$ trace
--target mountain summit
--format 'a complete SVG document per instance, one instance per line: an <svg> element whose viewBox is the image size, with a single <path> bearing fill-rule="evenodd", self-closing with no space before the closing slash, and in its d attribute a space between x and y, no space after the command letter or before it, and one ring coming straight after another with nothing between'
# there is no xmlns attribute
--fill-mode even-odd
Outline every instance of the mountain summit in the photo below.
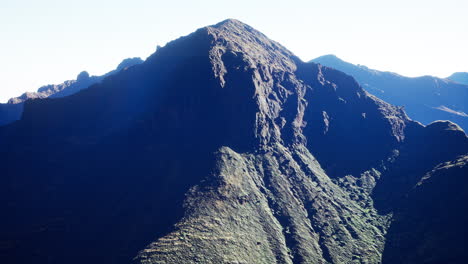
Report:
<svg viewBox="0 0 468 264"><path fill-rule="evenodd" d="M457 73L453 73L451 76L447 77L447 79L463 84L468 85L468 72L455 72Z"/></svg>
<svg viewBox="0 0 468 264"><path fill-rule="evenodd" d="M466 229L466 204L456 202L467 195L466 162L468 139L458 126L450 122L438 122L425 126L410 120L402 109L388 104L365 92L352 77L336 70L313 63L304 63L285 48L251 27L236 20L227 20L216 25L199 29L160 48L143 63L126 69L79 93L63 98L26 101L23 119L0 129L1 209L5 216L0 221L1 244L0 255L2 263L218 263L413 263L423 257L426 263L438 263L449 258L456 262L467 258L464 242ZM415 218L419 226L412 232ZM430 212L431 217L425 219L424 212Z"/></svg>

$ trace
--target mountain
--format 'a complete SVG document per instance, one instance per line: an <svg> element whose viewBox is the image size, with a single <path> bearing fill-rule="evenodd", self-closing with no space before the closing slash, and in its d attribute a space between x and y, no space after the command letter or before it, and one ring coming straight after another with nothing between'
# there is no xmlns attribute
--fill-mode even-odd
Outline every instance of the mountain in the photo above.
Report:
<svg viewBox="0 0 468 264"><path fill-rule="evenodd" d="M12 98L5 104L0 104L0 126L13 122L20 119L23 111L23 105L25 101L30 99L53 98L57 98L67 96L75 93L92 85L101 81L105 78L118 72L128 67L139 64L143 62L140 58L129 58L122 61L115 70L109 72L101 76L90 76L85 70L78 75L76 80L69 80L57 85L48 85L40 87L36 92L27 92L18 97Z"/></svg>
<svg viewBox="0 0 468 264"><path fill-rule="evenodd" d="M447 79L463 84L468 85L468 72L457 72L451 75L452 76L447 77Z"/></svg>
<svg viewBox="0 0 468 264"><path fill-rule="evenodd" d="M414 78L405 77L394 73L374 70L361 65L355 65L344 61L333 55L326 55L315 59L311 61L329 67L334 68L352 76L360 83L362 87L372 94L394 105L404 106L405 110L411 118L424 124L428 124L437 120L449 120L458 124L466 131L468 130L468 85L430 76L426 76Z"/></svg>
<svg viewBox="0 0 468 264"><path fill-rule="evenodd" d="M448 121L435 122L426 126L409 119L401 108L393 106L369 94L351 76L319 64L303 62L284 47L242 22L230 19L213 26L204 27L159 49L143 63L123 70L80 92L63 98L26 101L22 120L0 128L1 209L4 217L0 218L0 263L371 263L398 263L448 263L462 263L468 256L465 244L467 206L463 199L467 193L467 166L468 138L458 126Z"/></svg>

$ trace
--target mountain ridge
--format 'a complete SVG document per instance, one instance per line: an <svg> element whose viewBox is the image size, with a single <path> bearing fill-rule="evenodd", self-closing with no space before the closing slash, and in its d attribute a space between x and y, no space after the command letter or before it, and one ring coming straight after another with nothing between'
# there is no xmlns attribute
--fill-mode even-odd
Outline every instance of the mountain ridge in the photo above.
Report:
<svg viewBox="0 0 468 264"><path fill-rule="evenodd" d="M117 68L101 76L90 76L88 72L84 71L81 72L77 75L76 80L67 80L60 84L52 85L45 85L38 88L36 92L27 92L18 97L10 98L6 104L0 104L0 126L9 124L20 119L23 111L23 105L25 101L33 99L56 98L67 96L78 92L83 89L87 88L92 85L101 81L105 78L114 74L128 67L139 64L143 62L140 58L128 58L123 60L117 67Z"/></svg>
<svg viewBox="0 0 468 264"><path fill-rule="evenodd" d="M126 69L79 93L63 98L26 101L23 119L0 129L0 154L3 185L0 190L2 209L7 217L0 220L0 232L10 247L0 249L3 263L158 263L353 263L390 263L400 248L393 241L406 232L407 222L392 218L391 214L407 215L405 204L418 204L418 196L411 195L414 185L427 179L443 179L444 171L437 165L457 159L468 152L468 137L452 122L438 122L425 126L409 119L401 108L393 106L369 94L351 77L339 71L313 63L303 62L286 49L249 26L235 20L228 20L213 26L205 27L160 48L142 64ZM453 243L436 231L434 235L440 245L451 245L458 253L452 257L462 260L466 254L461 243ZM463 227L458 222L449 230L452 237L463 239L455 230ZM441 252L433 258L433 264L445 258L447 252ZM407 244L423 245L426 241L412 238ZM421 184L423 192L432 194L431 185ZM463 181L450 195L467 187ZM432 227L434 223L427 219L419 223ZM433 211L442 214L441 207Z"/></svg>
<svg viewBox="0 0 468 264"><path fill-rule="evenodd" d="M313 62L320 63L326 66L338 69L352 76L368 91L372 94L382 99L395 105L404 106L410 117L426 125L437 120L450 120L458 124L466 131L468 128L468 119L467 115L468 109L468 85L456 83L448 79L444 79L431 76L424 76L412 78L403 76L392 72L386 72L370 69L365 66L352 64L344 61L333 55L325 55L312 60Z"/></svg>

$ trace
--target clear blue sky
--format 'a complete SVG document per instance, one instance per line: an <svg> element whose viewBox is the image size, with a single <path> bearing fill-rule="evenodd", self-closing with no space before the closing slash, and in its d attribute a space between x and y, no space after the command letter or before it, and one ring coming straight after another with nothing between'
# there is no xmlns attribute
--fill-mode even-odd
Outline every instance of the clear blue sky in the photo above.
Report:
<svg viewBox="0 0 468 264"><path fill-rule="evenodd" d="M45 84L56 83L75 78L80 71L86 70L93 75L102 74L112 69L124 58L137 56L145 58L155 51L156 45L162 45L171 40L191 32L200 27L216 23L227 18L236 18L256 28L288 48L305 61L319 56L332 53L350 62L366 65L373 68L392 71L408 76L431 75L445 77L456 71L468 71L468 0L394 0L390 1L368 0L318 0L290 1L238 0L234 1L208 0L187 1L123 0L0 0L0 103L25 91L33 91Z"/></svg>

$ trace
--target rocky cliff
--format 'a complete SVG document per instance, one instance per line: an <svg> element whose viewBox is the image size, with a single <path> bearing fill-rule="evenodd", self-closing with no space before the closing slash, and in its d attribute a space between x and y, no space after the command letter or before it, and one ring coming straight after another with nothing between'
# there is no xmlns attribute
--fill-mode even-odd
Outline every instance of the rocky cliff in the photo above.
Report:
<svg viewBox="0 0 468 264"><path fill-rule="evenodd" d="M0 129L0 156L2 163L1 208L7 217L0 220L2 263L233 263L393 263L400 258L401 245L412 245L403 259L421 263L438 263L451 257L452 263L461 263L467 257L464 243L452 243L446 248L445 241L463 241L463 221L452 219L468 208L460 200L460 193L466 195L465 170L468 139L459 127L449 122L436 122L426 127L409 119L401 108L393 106L369 94L351 77L341 72L313 63L304 63L285 48L249 26L235 20L228 20L200 29L161 48L142 64L126 69L79 93L64 98L27 101L22 120ZM413 211L420 204L441 217L442 222L424 216L424 210ZM409 229L415 218L420 227L414 235ZM440 199L440 204L431 204L431 198ZM442 207L443 203L454 203L449 207Z"/></svg>

